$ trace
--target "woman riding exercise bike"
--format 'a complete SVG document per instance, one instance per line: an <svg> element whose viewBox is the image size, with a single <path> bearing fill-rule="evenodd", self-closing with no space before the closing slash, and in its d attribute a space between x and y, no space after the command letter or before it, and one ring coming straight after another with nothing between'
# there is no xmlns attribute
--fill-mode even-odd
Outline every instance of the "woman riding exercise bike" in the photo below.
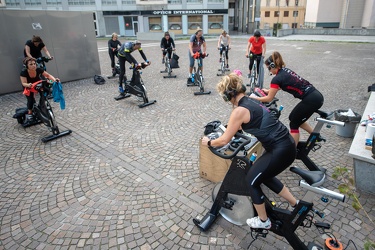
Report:
<svg viewBox="0 0 375 250"><path fill-rule="evenodd" d="M264 202L264 195L260 186L263 183L273 191L278 194L289 202L292 207L298 203L289 190L275 177L283 171L294 161L296 153L294 141L286 127L264 106L245 95L246 89L241 78L235 72L223 77L217 87L218 91L226 101L232 103L234 108L230 117L226 130L222 136L212 141L207 137L202 138L202 144L211 147L218 147L226 145L236 133L240 129L255 136L262 144L265 150L264 154L258 158L254 165L248 172L246 176L246 180L249 184L250 192L258 217L251 218L247 220L247 224L252 228L258 228L267 229L271 228L271 222L267 215Z"/></svg>

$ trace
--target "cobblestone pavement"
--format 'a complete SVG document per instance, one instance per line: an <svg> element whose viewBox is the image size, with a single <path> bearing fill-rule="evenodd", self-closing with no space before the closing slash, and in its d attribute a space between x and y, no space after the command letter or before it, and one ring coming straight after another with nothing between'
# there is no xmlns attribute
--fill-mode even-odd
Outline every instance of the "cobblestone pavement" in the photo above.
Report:
<svg viewBox="0 0 375 250"><path fill-rule="evenodd" d="M214 183L199 177L199 152L198 141L203 132L203 127L208 121L217 120L227 122L231 109L216 92L215 87L220 78L216 76L219 57L215 40L207 41L209 56L204 61L204 73L207 90L211 90L213 94L204 96L193 96L198 87L187 87L187 40L178 40L177 45L180 68L173 71L178 77L174 79L163 79L161 57L157 41L143 41L144 51L152 63L142 74L150 99L157 99L155 104L141 109L136 106L140 103L133 97L115 102L113 97L117 96L117 79L108 79L105 85L97 85L90 79L64 83L64 93L66 100L66 109L62 111L57 103L52 104L61 130L68 129L74 130L72 134L47 143L42 143L40 139L50 133L44 125L37 125L25 129L12 118L15 108L25 106L26 100L21 92L0 96L1 115L0 170L0 249L242 249L246 249L252 239L247 226L234 226L220 217L207 232L201 232L193 225L192 218L204 216L212 204L211 193ZM278 39L268 39L267 56L274 50L281 52L288 66L313 83L325 95L324 111L351 108L356 112L362 114L368 99L367 86L373 83L373 69L375 52L373 43L293 41ZM325 221L331 223L334 234L346 246L351 239L360 250L366 238L375 241L374 226L365 215L365 210L374 221L375 215L375 199L373 195L359 194L364 210L357 212L352 208L350 199L344 203L334 201L323 203L316 199L316 208L326 214ZM352 160L347 156L352 139L337 136L334 128L323 128L322 133L327 139L320 150L311 153L311 158L318 164L326 168L328 175L325 187L336 190L340 182L330 178L336 166L352 168ZM247 42L246 37L233 37L229 63L231 69L241 69L246 75L248 62L244 55ZM290 249L288 243L280 237L271 233L264 239L257 239L249 249ZM280 177L296 196L302 198L304 193L298 186L298 177L286 170ZM98 40L98 45L102 74L110 75L109 59L106 48L106 40ZM285 107L281 119L287 124L288 115L297 101L289 95L278 92L279 103ZM298 229L298 235L306 242L314 240L323 244L323 237L315 227ZM267 86L271 78L267 74L265 81ZM294 165L304 167L297 160ZM353 244L347 249L354 249Z"/></svg>

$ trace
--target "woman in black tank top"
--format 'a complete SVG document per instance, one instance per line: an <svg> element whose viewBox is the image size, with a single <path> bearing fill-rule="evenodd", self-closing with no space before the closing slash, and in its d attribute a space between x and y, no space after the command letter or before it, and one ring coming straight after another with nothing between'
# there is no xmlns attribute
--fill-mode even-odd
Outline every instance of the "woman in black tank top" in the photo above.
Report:
<svg viewBox="0 0 375 250"><path fill-rule="evenodd" d="M242 80L235 72L223 77L217 88L224 100L233 104L233 109L226 130L222 136L214 140L209 140L208 136L202 139L202 144L211 147L221 147L228 143L238 130L243 129L244 131L253 135L262 143L265 151L254 163L248 172L246 178L250 187L251 198L257 211L258 217L251 218L247 220L247 224L252 228L262 228L269 229L271 224L266 212L263 198L264 196L260 185L263 183L274 192L285 198L293 207L297 204L296 200L286 187L275 177L287 168L295 160L296 150L294 141L288 130L276 117L272 115L268 109L259 102L251 99L245 95L246 88L243 84Z"/></svg>

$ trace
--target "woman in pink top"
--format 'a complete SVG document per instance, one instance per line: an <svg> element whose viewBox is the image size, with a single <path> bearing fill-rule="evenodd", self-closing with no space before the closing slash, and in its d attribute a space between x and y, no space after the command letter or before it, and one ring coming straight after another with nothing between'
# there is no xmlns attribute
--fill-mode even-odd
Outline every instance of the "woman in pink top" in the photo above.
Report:
<svg viewBox="0 0 375 250"><path fill-rule="evenodd" d="M265 57L264 56L266 52L266 41L265 39L258 30L256 30L253 36L249 38L246 53L246 57L250 57L249 72L248 78L251 74L251 70L253 66L255 58L257 61L257 74L259 74L259 67L263 65L260 64L261 58L261 56Z"/></svg>

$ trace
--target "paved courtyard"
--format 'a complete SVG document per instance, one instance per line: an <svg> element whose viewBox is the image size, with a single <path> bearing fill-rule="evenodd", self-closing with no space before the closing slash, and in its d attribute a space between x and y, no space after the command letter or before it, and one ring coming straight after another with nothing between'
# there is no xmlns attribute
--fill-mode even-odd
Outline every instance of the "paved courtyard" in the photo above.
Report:
<svg viewBox="0 0 375 250"><path fill-rule="evenodd" d="M212 91L211 95L193 96L198 87L186 87L188 40L177 40L180 69L174 69L175 79L163 79L159 41L143 41L143 48L152 65L144 70L142 76L148 91L149 98L157 100L156 104L139 109L135 96L115 102L114 98L117 94L117 79L108 79L104 85L97 85L90 79L63 83L67 109L61 111L58 103L52 104L61 130L72 129L72 134L44 144L40 139L50 134L43 124L24 129L12 117L16 108L25 106L26 100L21 92L0 96L1 113L0 170L0 249L242 249L246 249L252 240L248 226L235 226L220 217L207 232L200 232L191 219L204 216L212 204L211 191L215 184L199 177L199 141L206 123L213 120L227 122L232 107L222 101L215 88L220 77L216 75L219 65L216 39L207 41L209 57L204 60L204 73L207 89ZM312 83L323 93L325 100L322 110L349 109L362 114L369 96L366 88L374 82L374 70L375 56L374 43L366 43L327 41L301 41L272 38L267 40L267 57L275 49L282 54L287 65ZM352 208L350 199L343 203L335 201L323 203L316 199L316 208L326 214L324 221L332 224L332 232L346 247L351 239L360 250L367 239L375 241L374 226L365 215L364 210L375 219L375 196L359 192L364 211L357 212ZM340 182L331 178L334 168L338 166L352 169L352 161L348 154L352 139L338 136L333 128L323 128L322 133L327 139L320 150L309 154L318 165L326 168L328 175L325 187L336 190ZM230 69L239 69L247 74L248 60L244 57L248 37L238 36L233 38L229 61ZM249 249L290 249L288 242L270 232L267 238L257 239ZM315 241L323 245L324 236L314 227L298 229L298 234L304 242ZM304 193L298 186L299 179L287 170L279 176L298 198L302 198ZM278 97L284 109L280 119L287 124L288 115L297 101L290 95L279 92ZM110 65L105 40L98 40L99 56L103 75L110 75ZM270 82L271 78L268 74L265 78L265 87ZM293 165L303 167L302 163L296 160ZM310 122L313 126L316 122L311 118ZM140 58L139 53L135 51L136 58ZM348 249L355 249L351 243Z"/></svg>

